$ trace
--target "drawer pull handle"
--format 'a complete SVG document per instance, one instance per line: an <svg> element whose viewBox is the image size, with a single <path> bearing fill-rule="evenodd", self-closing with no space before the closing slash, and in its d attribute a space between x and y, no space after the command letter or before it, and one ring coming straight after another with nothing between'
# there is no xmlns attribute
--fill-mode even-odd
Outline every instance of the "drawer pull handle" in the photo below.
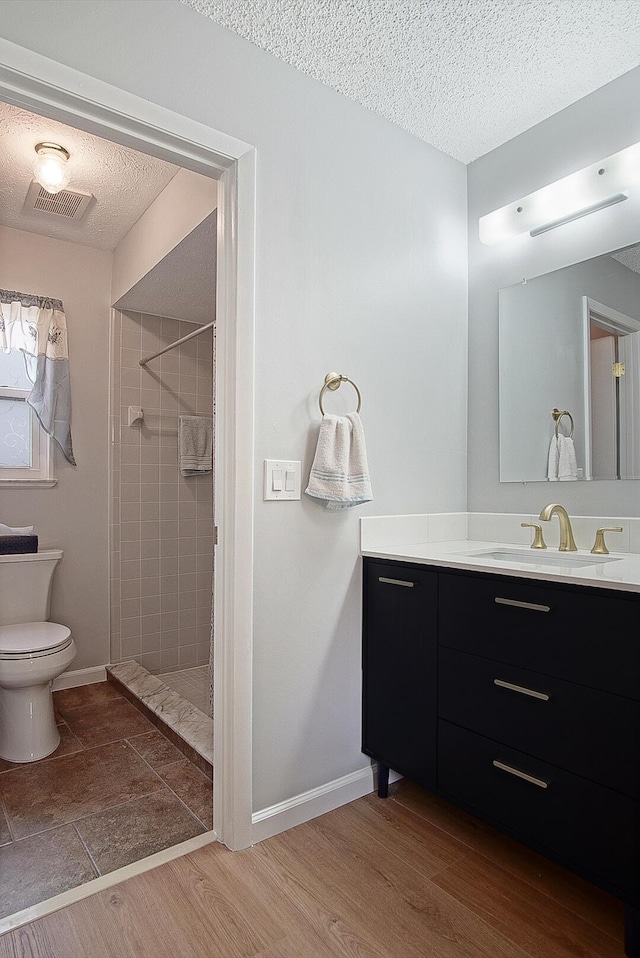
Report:
<svg viewBox="0 0 640 958"><path fill-rule="evenodd" d="M544 701L549 701L550 695L513 684L500 679L494 679L494 685L528 696Z"/></svg>
<svg viewBox="0 0 640 958"><path fill-rule="evenodd" d="M493 766L512 775L522 779L541 788L546 789L549 783L534 777L524 772L504 764L496 760L492 761Z"/></svg>
<svg viewBox="0 0 640 958"><path fill-rule="evenodd" d="M382 583L406 587L414 587L415 583L411 581L406 580L402 580L384 577L379 577L378 581Z"/></svg>
<svg viewBox="0 0 640 958"><path fill-rule="evenodd" d="M551 606L532 603L500 597L495 597L495 603L542 612L551 612Z"/></svg>

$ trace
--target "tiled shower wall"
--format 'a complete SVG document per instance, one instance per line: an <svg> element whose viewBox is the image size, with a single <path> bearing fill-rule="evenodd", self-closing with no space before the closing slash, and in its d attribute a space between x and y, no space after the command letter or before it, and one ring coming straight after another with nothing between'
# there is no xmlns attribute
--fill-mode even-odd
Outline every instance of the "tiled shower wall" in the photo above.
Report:
<svg viewBox="0 0 640 958"><path fill-rule="evenodd" d="M178 415L213 415L214 350L211 330L141 367L139 360L197 328L191 323L138 313L113 311L111 347L111 662L135 660L149 671L164 671L209 663L210 651L213 559L213 473L182 478L178 465ZM143 425L127 426L128 405L141 406L145 412Z"/></svg>

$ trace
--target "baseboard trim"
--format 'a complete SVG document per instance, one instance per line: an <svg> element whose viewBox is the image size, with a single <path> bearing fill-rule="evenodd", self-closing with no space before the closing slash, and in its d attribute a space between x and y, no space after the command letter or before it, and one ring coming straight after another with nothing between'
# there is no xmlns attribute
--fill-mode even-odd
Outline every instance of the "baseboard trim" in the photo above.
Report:
<svg viewBox="0 0 640 958"><path fill-rule="evenodd" d="M106 666L98 666L88 668L64 672L53 681L52 690L57 691L64 689L77 687L106 681Z"/></svg>
<svg viewBox="0 0 640 958"><path fill-rule="evenodd" d="M375 787L374 767L372 765L332 781L252 814L252 840L255 844L298 825L304 823L372 792ZM390 770L389 782L398 781L402 776Z"/></svg>

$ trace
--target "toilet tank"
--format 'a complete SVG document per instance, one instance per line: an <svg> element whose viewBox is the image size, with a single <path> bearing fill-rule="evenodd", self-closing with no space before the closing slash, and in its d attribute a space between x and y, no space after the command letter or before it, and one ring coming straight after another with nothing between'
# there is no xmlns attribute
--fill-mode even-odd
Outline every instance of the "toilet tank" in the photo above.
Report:
<svg viewBox="0 0 640 958"><path fill-rule="evenodd" d="M37 553L0 555L0 626L9 625L24 622L40 622L47 621L49 617L51 588L54 571L63 554L62 550L44 550Z"/></svg>

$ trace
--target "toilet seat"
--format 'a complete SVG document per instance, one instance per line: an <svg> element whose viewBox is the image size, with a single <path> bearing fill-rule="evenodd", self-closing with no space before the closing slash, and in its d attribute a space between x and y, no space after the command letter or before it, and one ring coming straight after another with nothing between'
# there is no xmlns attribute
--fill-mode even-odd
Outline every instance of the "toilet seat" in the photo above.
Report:
<svg viewBox="0 0 640 958"><path fill-rule="evenodd" d="M0 659L4 660L33 658L52 654L63 650L72 643L71 632L68 627L52 622L38 622L19 623L12 625L0 626Z"/></svg>

